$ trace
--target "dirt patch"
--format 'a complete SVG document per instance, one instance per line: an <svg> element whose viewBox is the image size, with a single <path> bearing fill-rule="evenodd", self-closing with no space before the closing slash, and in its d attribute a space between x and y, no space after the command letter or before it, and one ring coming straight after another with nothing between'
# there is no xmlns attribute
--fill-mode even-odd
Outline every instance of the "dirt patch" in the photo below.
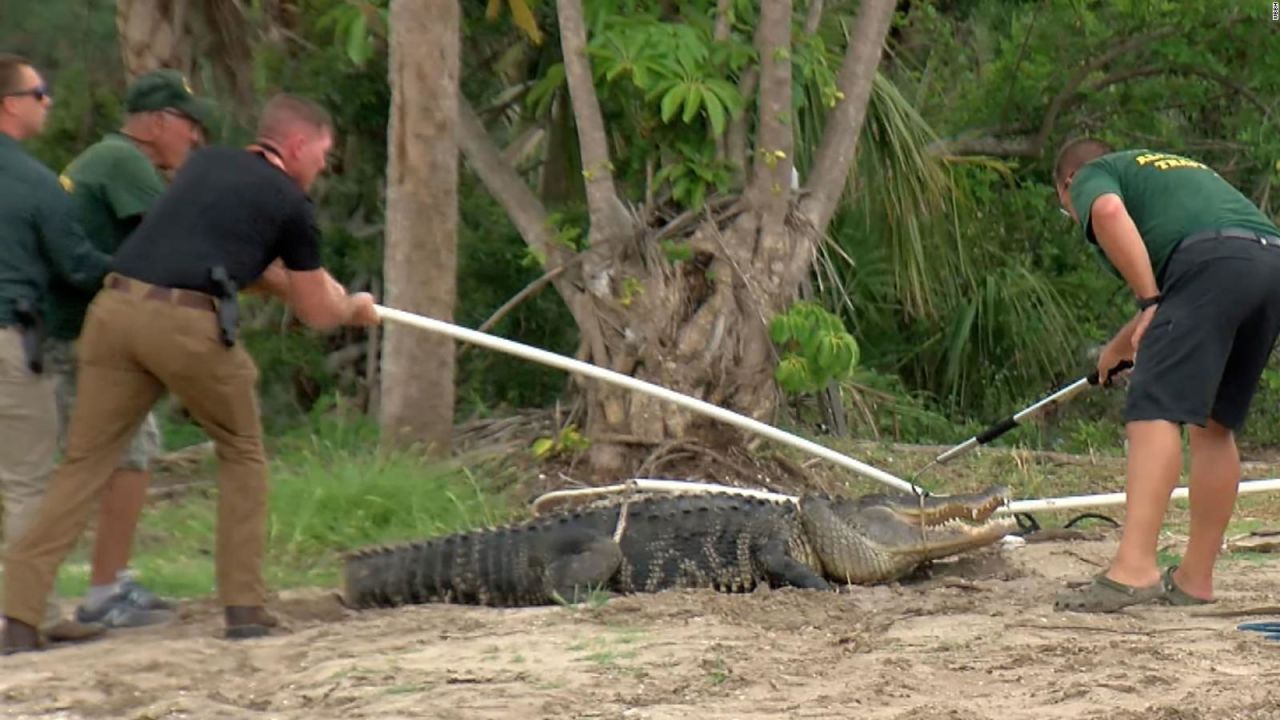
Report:
<svg viewBox="0 0 1280 720"><path fill-rule="evenodd" d="M1235 629L1240 619L1206 614L1275 603L1280 564L1232 558L1222 564L1219 605L1193 609L1146 606L1107 616L1054 613L1051 598L1066 582L1094 574L1114 548L1114 536L1102 540L1042 543L988 549L935 567L909 582L830 593L783 590L732 596L699 591L616 598L596 607L506 610L434 605L353 613L325 589L285 593L272 604L287 626L279 636L235 644L218 639L220 616L212 602L187 603L178 622L168 627L121 632L95 644L0 659L0 718L543 718L828 718L1002 720L1059 718L1280 719L1280 644Z"/></svg>

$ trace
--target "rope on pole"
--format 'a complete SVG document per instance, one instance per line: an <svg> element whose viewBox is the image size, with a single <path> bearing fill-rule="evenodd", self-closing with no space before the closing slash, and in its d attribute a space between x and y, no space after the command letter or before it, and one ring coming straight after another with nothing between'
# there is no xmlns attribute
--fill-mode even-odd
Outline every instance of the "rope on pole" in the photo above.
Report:
<svg viewBox="0 0 1280 720"><path fill-rule="evenodd" d="M441 334L463 341L647 394L812 454L901 491L924 495L924 490L896 476L823 446L743 415L663 387L565 356L435 319L375 304L378 315L383 319Z"/></svg>

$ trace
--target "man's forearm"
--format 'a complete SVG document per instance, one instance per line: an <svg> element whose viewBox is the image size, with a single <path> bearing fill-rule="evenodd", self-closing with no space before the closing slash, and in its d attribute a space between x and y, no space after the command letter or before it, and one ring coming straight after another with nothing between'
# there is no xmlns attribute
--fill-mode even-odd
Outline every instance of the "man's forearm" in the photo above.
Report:
<svg viewBox="0 0 1280 720"><path fill-rule="evenodd" d="M1122 341L1131 344L1133 334L1141 316L1141 312L1133 316L1115 335L1113 342Z"/></svg>

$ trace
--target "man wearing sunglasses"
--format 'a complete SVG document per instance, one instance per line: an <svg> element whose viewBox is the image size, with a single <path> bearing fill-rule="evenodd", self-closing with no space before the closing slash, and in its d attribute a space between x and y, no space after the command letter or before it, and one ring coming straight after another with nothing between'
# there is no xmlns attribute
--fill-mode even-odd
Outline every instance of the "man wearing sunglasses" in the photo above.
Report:
<svg viewBox="0 0 1280 720"><path fill-rule="evenodd" d="M1213 601L1213 570L1236 499L1241 470L1235 435L1243 427L1251 402L1280 330L1280 230L1250 200L1205 164L1187 157L1146 149L1115 152L1107 143L1085 137L1062 146L1054 171L1059 199L1114 274L1125 281L1136 300L1136 313L1101 352L1097 370L1105 378L1124 360L1134 363L1125 409L1128 456L1125 523L1119 546L1109 568L1084 587L1063 593L1055 604L1059 610L1110 613L1137 602L1162 601L1181 606ZM1169 500L1183 465L1181 427L1187 426L1191 447L1189 544L1180 564L1161 574L1157 564L1157 543Z"/></svg>
<svg viewBox="0 0 1280 720"><path fill-rule="evenodd" d="M40 316L51 278L57 277L88 293L101 286L111 258L89 244L75 218L74 210L56 175L25 151L20 143L41 134L52 100L40 74L24 59L10 55L0 55L0 496L4 505L3 540L7 551L33 523L46 488L56 454L57 421L53 381L44 371L39 342ZM55 604L48 601L40 625L41 635L50 640L82 640L100 633L103 628L62 620Z"/></svg>
<svg viewBox="0 0 1280 720"><path fill-rule="evenodd" d="M195 148L203 144L215 112L212 102L196 96L182 74L173 70L157 70L138 77L128 89L125 104L128 114L120 131L109 133L74 159L59 179L72 196L81 226L98 250L114 255L166 188L162 176L176 171ZM107 485L98 514L89 593L75 615L81 623L101 623L110 628L139 627L169 620L173 607L142 586L127 570L134 535L150 482L149 463L161 449L161 436L154 415L148 412ZM75 347L94 293L82 291L57 278L51 283L47 318L46 367L55 379L59 424L59 447L65 447L67 426L77 389Z"/></svg>
<svg viewBox="0 0 1280 720"><path fill-rule="evenodd" d="M333 139L333 122L325 109L305 98L280 93L266 102L259 119L257 142L248 148L215 147L196 152L117 252L111 273L91 304L77 351L81 388L69 426L65 458L54 474L31 530L15 540L4 560L11 581L5 588L3 613L8 619L0 651L12 653L38 649L35 627L43 600L52 587L60 564L77 542L135 429L160 395L166 391L180 400L217 446L219 496L215 549L218 594L225 613L227 639L254 638L269 634L279 621L266 610L267 592L264 569L268 525L268 474L257 390L258 368L238 335L237 293L243 290L273 295L287 303L303 323L319 330L379 323L372 295L347 292L322 265L320 235L309 190L325 167Z"/></svg>

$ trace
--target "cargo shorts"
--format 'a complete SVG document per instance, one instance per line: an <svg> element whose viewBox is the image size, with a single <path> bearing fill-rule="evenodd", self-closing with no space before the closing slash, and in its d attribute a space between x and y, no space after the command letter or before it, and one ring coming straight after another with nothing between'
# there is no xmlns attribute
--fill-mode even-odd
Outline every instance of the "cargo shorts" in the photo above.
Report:
<svg viewBox="0 0 1280 720"><path fill-rule="evenodd" d="M1177 249L1168 262L1162 289L1163 298L1138 348L1126 402L1125 421L1161 420L1204 427L1210 418L1237 433L1243 428L1252 400L1280 332L1280 248L1235 238L1207 239Z"/></svg>
<svg viewBox="0 0 1280 720"><path fill-rule="evenodd" d="M58 423L58 448L64 450L66 445L68 423L76 396L77 380L75 348L74 342L49 338L44 343L44 359L45 371L54 381ZM151 461L162 451L162 437L153 410L146 416L130 442L119 465L120 469L136 471L148 471Z"/></svg>

